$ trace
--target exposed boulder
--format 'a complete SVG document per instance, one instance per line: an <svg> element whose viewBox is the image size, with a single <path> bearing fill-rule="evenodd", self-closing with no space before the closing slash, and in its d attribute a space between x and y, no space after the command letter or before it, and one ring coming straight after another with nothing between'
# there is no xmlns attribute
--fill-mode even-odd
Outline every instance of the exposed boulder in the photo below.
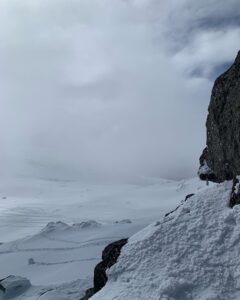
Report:
<svg viewBox="0 0 240 300"><path fill-rule="evenodd" d="M235 177L233 180L233 184L230 198L229 205L232 209L235 205L239 205L240 203L240 186L239 177Z"/></svg>
<svg viewBox="0 0 240 300"><path fill-rule="evenodd" d="M217 78L214 84L212 92L210 104L208 110L208 115L206 124L207 130L207 148L205 148L200 159L199 177L204 180L209 180L219 182L232 179L237 175L240 174L240 51L233 65L227 71Z"/></svg>
<svg viewBox="0 0 240 300"><path fill-rule="evenodd" d="M18 296L25 292L31 285L30 281L28 279L17 276L10 276L1 280L0 281L0 298L1 300L8 299Z"/></svg>
<svg viewBox="0 0 240 300"><path fill-rule="evenodd" d="M28 261L28 265L34 265L35 264L35 260L33 258L29 258Z"/></svg>
<svg viewBox="0 0 240 300"><path fill-rule="evenodd" d="M116 263L119 256L121 252L122 247L127 243L128 239L123 239L118 241L117 241L110 244L103 250L102 255L102 261L96 265L94 272L94 287L87 290L84 297L79 300L87 300L104 287L108 279L106 272L107 270L108 269Z"/></svg>
<svg viewBox="0 0 240 300"><path fill-rule="evenodd" d="M184 201L186 201L195 195L196 194L192 193L187 195L186 196Z"/></svg>
<svg viewBox="0 0 240 300"><path fill-rule="evenodd" d="M133 222L129 219L122 219L124 220L117 221L114 223L119 224L130 224Z"/></svg>

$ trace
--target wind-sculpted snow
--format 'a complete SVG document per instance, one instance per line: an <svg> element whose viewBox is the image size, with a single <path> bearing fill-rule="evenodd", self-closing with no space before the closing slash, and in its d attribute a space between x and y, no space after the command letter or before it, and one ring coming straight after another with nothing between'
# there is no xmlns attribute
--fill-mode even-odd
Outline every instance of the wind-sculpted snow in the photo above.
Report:
<svg viewBox="0 0 240 300"><path fill-rule="evenodd" d="M129 239L129 243L122 249L122 253L117 264L109 271L109 280L105 288L91 299L95 300L121 300L125 299L138 300L221 300L240 299L240 206L235 206L232 210L227 206L231 189L231 182L226 182L199 193L186 201L175 212L142 230Z"/></svg>

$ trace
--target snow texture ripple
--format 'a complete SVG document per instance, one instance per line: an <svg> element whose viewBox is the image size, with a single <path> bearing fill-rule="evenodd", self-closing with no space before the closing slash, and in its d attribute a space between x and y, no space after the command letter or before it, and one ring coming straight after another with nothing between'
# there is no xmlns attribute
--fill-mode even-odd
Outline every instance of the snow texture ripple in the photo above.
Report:
<svg viewBox="0 0 240 300"><path fill-rule="evenodd" d="M109 272L109 280L105 288L91 299L95 300L121 300L125 299L138 300L221 300L240 299L240 205L230 209L227 204L231 188L231 182L225 182L201 192L191 198L172 214L149 226L133 236L124 248L118 262Z"/></svg>

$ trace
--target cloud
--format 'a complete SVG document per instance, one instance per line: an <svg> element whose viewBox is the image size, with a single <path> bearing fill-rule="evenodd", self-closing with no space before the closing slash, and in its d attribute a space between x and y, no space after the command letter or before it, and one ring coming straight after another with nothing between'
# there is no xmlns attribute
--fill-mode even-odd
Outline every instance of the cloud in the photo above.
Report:
<svg viewBox="0 0 240 300"><path fill-rule="evenodd" d="M193 2L189 0L156 1L106 0L61 0L11 1L3 0L0 4L0 37L3 42L0 46L0 78L1 82L0 99L1 106L0 117L0 160L2 174L27 174L32 176L106 180L131 180L139 176L156 176L174 178L180 178L195 175L198 163L198 157L205 142L205 130L204 126L213 78L234 59L239 46L240 29L237 1L209 1Z"/></svg>

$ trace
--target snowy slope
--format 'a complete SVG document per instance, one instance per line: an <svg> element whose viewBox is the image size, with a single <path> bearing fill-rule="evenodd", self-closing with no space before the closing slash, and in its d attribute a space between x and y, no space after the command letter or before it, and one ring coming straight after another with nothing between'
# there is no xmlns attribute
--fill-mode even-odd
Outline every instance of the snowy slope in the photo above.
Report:
<svg viewBox="0 0 240 300"><path fill-rule="evenodd" d="M205 184L197 179L177 182L173 181L150 179L141 184L131 185L100 185L82 184L78 182L64 182L37 180L31 181L22 179L15 182L7 183L0 182L0 237L4 244L0 245L0 278L4 278L10 275L15 275L28 278L32 285L28 290L14 299L44 300L55 299L75 300L80 298L86 289L92 285L93 269L100 259L102 251L106 245L119 239L131 236L175 207L190 193L208 189Z"/></svg>
<svg viewBox="0 0 240 300"><path fill-rule="evenodd" d="M157 218L162 214L175 206L186 194L206 186L198 180L194 179L179 182L159 179L145 179L140 184L104 185L88 184L75 181L61 181L21 178L20 179L0 180L0 242L5 242L10 241L36 233L44 227L48 222L59 221L72 224L90 220L96 220L100 222L115 222L116 220L129 219L147 224L148 222Z"/></svg>
<svg viewBox="0 0 240 300"><path fill-rule="evenodd" d="M110 269L109 280L105 288L91 299L96 300L121 300L125 299L138 300L213 300L240 299L240 206L236 206L231 210L227 205L231 189L231 182L226 182L201 192L187 201L174 213L152 224L130 238L129 243L122 249L122 253L117 264Z"/></svg>
<svg viewBox="0 0 240 300"><path fill-rule="evenodd" d="M35 235L12 242L6 243L0 246L0 279L11 274L22 276L29 278L33 284L41 285L56 284L60 284L79 279L84 279L92 276L95 265L100 261L102 251L105 246L114 240L122 238L131 235L137 231L140 226L129 223L124 223L108 225L103 225L89 221L89 227L82 227L82 224L77 224L70 226L64 223L58 222L48 224L45 228Z"/></svg>

